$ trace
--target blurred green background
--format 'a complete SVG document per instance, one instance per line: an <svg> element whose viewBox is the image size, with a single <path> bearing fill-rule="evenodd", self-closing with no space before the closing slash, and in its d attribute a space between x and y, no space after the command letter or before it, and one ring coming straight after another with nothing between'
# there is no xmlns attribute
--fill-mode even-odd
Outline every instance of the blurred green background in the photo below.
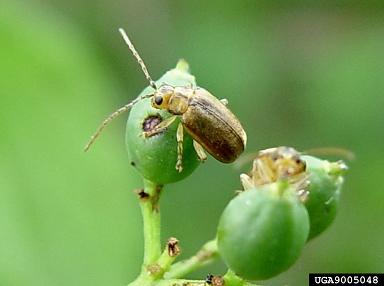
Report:
<svg viewBox="0 0 384 286"><path fill-rule="evenodd" d="M124 127L126 115L113 123L89 153L84 154L81 149L102 118L136 96L147 84L138 66L117 32L117 27L124 27L144 59L153 77L158 78L182 57L188 60L199 85L207 89L220 98L227 98L233 111L243 123L249 137L248 152L280 145L293 146L300 150L326 146L337 146L352 150L356 155L347 176L338 217L330 229L307 245L301 258L290 270L262 284L267 285L306 285L308 272L375 272L384 270L383 182L384 113L384 6L382 1L173 1L158 0L114 1L19 1L3 0L0 5L0 286L66 285L125 285L138 274L142 256L142 240L140 211L132 190L141 186L140 177L129 164L124 145ZM192 255L202 243L215 235L216 224L222 210L240 184L238 177L241 171L211 159L184 181L167 186L162 197L163 237L175 236L181 240L184 257ZM224 265L218 263L190 277L203 279L209 272L220 273Z"/></svg>

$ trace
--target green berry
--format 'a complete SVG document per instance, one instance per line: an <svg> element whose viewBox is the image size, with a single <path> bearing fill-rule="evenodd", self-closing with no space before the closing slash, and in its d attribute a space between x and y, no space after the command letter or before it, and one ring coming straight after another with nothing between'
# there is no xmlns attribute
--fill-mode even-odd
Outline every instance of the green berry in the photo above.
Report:
<svg viewBox="0 0 384 286"><path fill-rule="evenodd" d="M338 210L341 187L343 183L343 179L342 175L346 167L343 162L338 162L332 163L326 160L322 160L311 156L304 155L300 158L306 162L307 171L309 175L310 184L307 189L308 191L308 195L305 203L310 219L310 227L309 240L317 236L330 226L330 225L334 220Z"/></svg>
<svg viewBox="0 0 384 286"><path fill-rule="evenodd" d="M163 132L149 137L144 137L143 132L151 129L159 123L172 115L166 111L158 109L152 107L150 97L140 101L133 106L129 115L126 128L126 144L131 163L140 173L144 178L160 185L175 182L184 179L196 169L199 163L196 153L193 146L193 139L184 131L183 156L183 172L178 172L175 167L177 160L177 147L176 132L179 121L179 118ZM159 86L164 83L174 86L184 86L189 85L196 86L195 78L188 71L188 65L185 61L180 60L175 68L165 73L156 83ZM150 94L154 90L148 86L139 96Z"/></svg>
<svg viewBox="0 0 384 286"><path fill-rule="evenodd" d="M256 187L241 193L230 202L223 212L219 223L217 236L219 251L227 266L239 276L248 280L262 280L270 278L288 269L298 258L307 240L309 229L309 219L306 209L297 196L296 191L288 183L278 182Z"/></svg>

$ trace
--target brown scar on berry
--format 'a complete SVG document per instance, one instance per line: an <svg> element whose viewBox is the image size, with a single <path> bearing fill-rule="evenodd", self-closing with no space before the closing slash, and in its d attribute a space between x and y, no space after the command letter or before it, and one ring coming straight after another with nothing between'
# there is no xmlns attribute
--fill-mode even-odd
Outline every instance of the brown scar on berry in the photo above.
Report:
<svg viewBox="0 0 384 286"><path fill-rule="evenodd" d="M175 257L180 254L181 251L179 246L179 242L176 238L172 237L168 239L167 245L168 255L171 257Z"/></svg>
<svg viewBox="0 0 384 286"><path fill-rule="evenodd" d="M158 115L150 115L144 119L143 123L142 124L142 129L145 134L151 134L151 130L152 132L158 124L159 125L163 120L161 116L157 114ZM158 132L152 134L147 136L150 137L161 133L165 131L160 131Z"/></svg>

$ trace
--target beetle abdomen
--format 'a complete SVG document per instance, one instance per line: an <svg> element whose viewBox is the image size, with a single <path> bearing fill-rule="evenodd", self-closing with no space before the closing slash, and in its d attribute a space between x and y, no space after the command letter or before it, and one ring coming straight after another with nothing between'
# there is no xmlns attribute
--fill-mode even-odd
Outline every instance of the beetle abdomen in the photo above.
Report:
<svg viewBox="0 0 384 286"><path fill-rule="evenodd" d="M201 88L197 88L190 100L188 110L182 115L182 123L189 134L199 143L214 157L218 160L225 163L233 162L244 150L246 143L246 134L239 121L233 113L221 102L207 91Z"/></svg>

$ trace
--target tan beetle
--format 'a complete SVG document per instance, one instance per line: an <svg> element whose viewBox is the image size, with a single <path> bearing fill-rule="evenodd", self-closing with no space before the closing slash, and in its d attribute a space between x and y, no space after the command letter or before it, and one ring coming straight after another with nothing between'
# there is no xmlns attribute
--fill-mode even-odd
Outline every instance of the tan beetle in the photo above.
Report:
<svg viewBox="0 0 384 286"><path fill-rule="evenodd" d="M251 173L256 184L261 185L269 183L274 182L280 179L287 179L297 181L297 177L299 177L306 172L306 165L305 160L301 159L301 155L298 151L291 147L281 146L279 147L271 148L260 151L258 155L253 162L253 165Z"/></svg>
<svg viewBox="0 0 384 286"><path fill-rule="evenodd" d="M304 201L307 195L307 191L306 190L309 184L308 175L306 171L306 162L301 157L301 153L291 147L281 146L278 147L261 150L253 161L252 168L249 174L241 174L240 179L245 190L252 189L253 187L272 183L281 180L286 180L296 189L300 198Z"/></svg>
<svg viewBox="0 0 384 286"><path fill-rule="evenodd" d="M137 98L114 112L104 120L83 150L87 151L105 127L115 118L122 113L129 110L132 106L142 99L152 97L152 107L159 109L163 109L174 115L161 122L150 131L143 133L148 137L162 132L174 122L177 116L181 117L177 130L178 156L176 164L176 168L180 173L182 169L183 141L183 133L184 129L192 136L194 147L200 160L204 161L207 157L204 151L205 150L218 160L225 163L233 162L245 149L247 137L245 132L239 121L236 117L226 106L226 100L219 100L206 90L199 87L185 86L175 87L164 84L158 87L149 74L143 61L131 42L124 30L120 28L119 31L130 50L139 63L144 74L150 85L154 89L153 93Z"/></svg>

